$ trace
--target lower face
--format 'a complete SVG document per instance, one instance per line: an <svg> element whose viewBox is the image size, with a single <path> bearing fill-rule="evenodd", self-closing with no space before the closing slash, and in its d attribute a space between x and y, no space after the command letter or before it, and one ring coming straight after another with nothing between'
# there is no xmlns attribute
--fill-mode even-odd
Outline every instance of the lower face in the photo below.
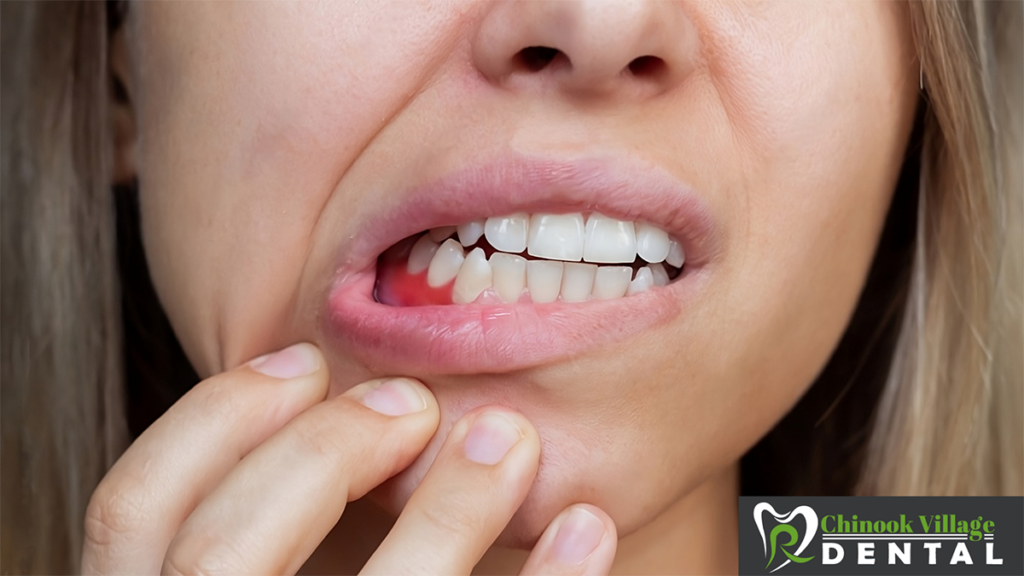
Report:
<svg viewBox="0 0 1024 576"><path fill-rule="evenodd" d="M655 91L564 91L565 78L549 72L480 73L481 54L497 55L494 21L525 4L461 3L170 3L133 5L126 42L145 247L157 292L189 357L204 377L300 340L318 343L329 361L333 395L374 376L418 376L435 393L442 412L442 428L421 457L377 495L395 513L405 504L455 420L478 405L499 404L519 410L536 425L543 445L539 476L502 540L512 546L530 542L563 507L582 499L609 512L623 536L649 522L674 502L731 465L782 417L814 379L842 335L863 286L902 160L917 96L917 68L903 5L871 2L695 3L654 5L677 43L666 62L681 73ZM584 41L574 51L598 50Z"/></svg>

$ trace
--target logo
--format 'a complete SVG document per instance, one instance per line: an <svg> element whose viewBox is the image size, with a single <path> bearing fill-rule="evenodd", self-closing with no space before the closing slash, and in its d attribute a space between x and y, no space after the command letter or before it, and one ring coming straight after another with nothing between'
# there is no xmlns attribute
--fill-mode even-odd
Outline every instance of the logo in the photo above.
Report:
<svg viewBox="0 0 1024 576"><path fill-rule="evenodd" d="M799 506L787 513L778 513L768 502L760 502L754 507L753 514L754 520L761 538L767 560L764 568L771 566L777 555L777 551L781 551L788 559L769 572L774 573L791 562L804 563L812 560L815 556L803 557L799 556L809 546L817 530L818 518L814 510L808 506L804 505ZM764 530L763 517L765 512L770 513L778 522L767 538ZM803 538L799 539L799 533L790 522L797 517L802 517L804 524L804 533ZM786 548L797 544L799 540L799 547L791 554ZM787 542L779 542L780 537L784 538L789 537Z"/></svg>
<svg viewBox="0 0 1024 576"><path fill-rule="evenodd" d="M738 510L738 533L739 573L744 575L799 576L805 575L852 576L887 574L894 576L1024 575L1024 497L746 497L740 496Z"/></svg>

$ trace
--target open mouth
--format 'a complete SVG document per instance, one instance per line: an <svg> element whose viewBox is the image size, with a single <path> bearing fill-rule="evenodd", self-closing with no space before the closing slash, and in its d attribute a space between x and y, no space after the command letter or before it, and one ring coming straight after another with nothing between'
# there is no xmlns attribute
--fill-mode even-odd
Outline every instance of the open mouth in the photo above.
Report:
<svg viewBox="0 0 1024 576"><path fill-rule="evenodd" d="M420 375L502 373L553 362L639 334L675 319L695 302L713 269L709 264L718 258L721 236L705 201L696 192L656 167L625 157L603 157L568 159L509 157L487 164L477 164L398 193L392 207L361 221L358 234L340 255L321 318L327 340L374 372Z"/></svg>
<svg viewBox="0 0 1024 576"><path fill-rule="evenodd" d="M568 214L520 213L474 220L455 226L437 227L406 238L383 253L378 261L374 297L379 303L396 306L534 303L543 304L559 301L573 303L626 297L666 285L679 276L686 259L680 242L658 227L643 221L623 221L594 212L587 214L577 212Z"/></svg>

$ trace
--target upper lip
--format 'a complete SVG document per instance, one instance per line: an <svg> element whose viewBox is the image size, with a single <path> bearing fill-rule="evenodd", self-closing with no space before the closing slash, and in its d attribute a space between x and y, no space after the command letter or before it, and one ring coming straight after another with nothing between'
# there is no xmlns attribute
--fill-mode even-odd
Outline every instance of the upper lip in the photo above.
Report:
<svg viewBox="0 0 1024 576"><path fill-rule="evenodd" d="M325 335L375 371L415 374L498 373L539 365L579 353L599 344L621 339L675 318L682 307L693 301L706 276L705 265L714 260L721 247L719 230L706 202L692 189L656 166L619 156L595 156L567 159L516 156L473 165L398 194L398 205L361 221L358 234L340 255L323 316ZM620 220L646 221L665 230L682 244L687 260L679 282L626 298L575 304L513 304L497 305L393 307L375 302L372 295L378 255L403 239L431 228L515 213L598 212Z"/></svg>
<svg viewBox="0 0 1024 576"><path fill-rule="evenodd" d="M397 197L403 199L392 210L377 214L362 222L358 234L338 264L336 281L342 282L351 275L373 269L380 254L403 239L432 228L458 224L491 216L502 216L518 212L539 213L595 212L625 221L645 221L663 229L682 244L688 268L698 268L712 258L719 247L718 234L706 202L691 189L656 166L617 157L593 157L570 160L516 157L511 159L470 166L425 184L413 187Z"/></svg>

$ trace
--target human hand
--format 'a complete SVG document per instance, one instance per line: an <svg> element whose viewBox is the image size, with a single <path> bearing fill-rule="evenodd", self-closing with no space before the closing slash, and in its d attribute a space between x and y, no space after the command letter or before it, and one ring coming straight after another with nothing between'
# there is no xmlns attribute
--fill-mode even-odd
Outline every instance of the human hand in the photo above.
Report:
<svg viewBox="0 0 1024 576"><path fill-rule="evenodd" d="M82 568L85 573L226 573L237 574L296 573L338 520L347 505L411 464L436 431L440 417L436 401L425 385L410 379L382 379L359 384L342 395L326 400L329 379L325 361L314 345L300 344L204 380L186 394L131 445L96 488L88 506ZM454 425L430 469L388 535L365 566L362 574L468 574L524 500L537 471L540 446L536 431L522 415L499 407L484 407L468 413ZM602 574L608 571L615 553L616 533L610 517L592 505L573 505L554 519L537 543L522 571L531 574Z"/></svg>

